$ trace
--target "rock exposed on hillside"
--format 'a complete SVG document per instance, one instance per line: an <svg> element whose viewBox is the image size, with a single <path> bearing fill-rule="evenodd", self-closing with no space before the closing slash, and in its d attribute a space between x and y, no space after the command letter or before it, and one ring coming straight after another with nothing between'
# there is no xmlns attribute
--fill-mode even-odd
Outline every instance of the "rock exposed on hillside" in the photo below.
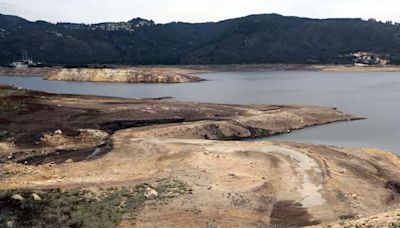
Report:
<svg viewBox="0 0 400 228"><path fill-rule="evenodd" d="M11 197L11 198L18 201L22 201L26 199L19 194L16 194Z"/></svg>
<svg viewBox="0 0 400 228"><path fill-rule="evenodd" d="M31 194L31 195L34 201L41 201L42 199L38 194L34 193Z"/></svg>
<svg viewBox="0 0 400 228"><path fill-rule="evenodd" d="M144 193L144 196L148 199L153 199L157 198L159 194L158 193L157 191L149 187L147 187Z"/></svg>

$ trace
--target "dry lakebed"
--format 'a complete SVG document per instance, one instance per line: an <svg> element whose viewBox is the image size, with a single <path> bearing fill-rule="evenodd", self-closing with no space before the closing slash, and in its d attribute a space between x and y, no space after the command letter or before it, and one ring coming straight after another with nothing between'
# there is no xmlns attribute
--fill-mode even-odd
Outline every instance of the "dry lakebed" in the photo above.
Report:
<svg viewBox="0 0 400 228"><path fill-rule="evenodd" d="M400 200L400 158L393 154L375 149L356 149L289 142L259 141L245 141L241 140L289 133L309 126L363 119L330 107L286 105L231 105L182 102L160 99L126 99L94 96L62 95L27 90L3 85L0 89L0 223L7 226L13 225L24 227L53 225L76 227L82 226L111 227L259 227L338 226L345 224L366 224L375 219L359 220L364 217L384 218L372 224L386 226L398 222L396 208Z"/></svg>

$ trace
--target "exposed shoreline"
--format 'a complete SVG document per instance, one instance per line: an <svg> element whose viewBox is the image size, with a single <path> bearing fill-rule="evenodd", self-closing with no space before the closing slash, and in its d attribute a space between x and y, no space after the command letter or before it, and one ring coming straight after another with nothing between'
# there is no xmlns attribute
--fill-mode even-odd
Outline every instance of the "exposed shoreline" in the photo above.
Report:
<svg viewBox="0 0 400 228"><path fill-rule="evenodd" d="M42 76L44 80L67 81L81 81L104 82L146 83L178 83L199 82L204 80L199 77L192 75L198 72L193 70L177 68L165 68L153 67L149 68L139 67L104 68L60 68L58 67L50 68L44 67L46 68L22 68L18 69L10 68L0 68L0 75L15 76Z"/></svg>
<svg viewBox="0 0 400 228"><path fill-rule="evenodd" d="M45 221L58 212L57 203L60 197L66 205L98 208L101 202L101 210L88 211L90 217L104 213L116 216L114 225L159 226L175 227L184 224L192 227L205 226L211 223L222 227L266 225L281 226L302 226L324 224L383 211L396 206L400 203L400 158L394 154L373 149L355 149L298 143L261 141L253 142L235 140L254 138L286 133L306 127L341 121L357 120L361 118L327 107L290 105L238 105L208 104L150 99L130 99L90 96L52 94L15 88L8 86L0 86L0 127L1 131L0 150L0 212L4 215L10 213L11 206L14 222L34 222L40 217ZM30 206L39 203L31 199L33 193L41 197L46 213L36 209L31 214L40 213L36 217L14 220L24 215L24 211L15 210L15 203L29 210ZM156 189L160 195L154 198L144 198L145 188ZM113 207L115 201L123 211L117 212L107 208ZM75 214L75 220L86 218ZM97 195L94 201L89 196L93 194ZM71 209L65 209L64 213L69 213Z"/></svg>
<svg viewBox="0 0 400 228"><path fill-rule="evenodd" d="M263 71L297 71L320 72L400 72L400 66L395 65L379 66L363 66L365 67L350 65L313 65L291 64L249 64L247 65L188 65L166 66L140 66L136 67L128 66L115 66L112 68L80 68L64 69L59 67L47 68L33 68L17 69L0 67L0 75L15 76L42 76L47 80L82 81L105 82L149 83L176 83L199 82L204 80L197 76L195 76L203 73L216 72Z"/></svg>
<svg viewBox="0 0 400 228"><path fill-rule="evenodd" d="M182 66L180 67L196 70L213 72L214 71L220 72L241 71L299 71L322 72L400 72L400 65L391 65L379 66L375 65L367 66L343 65L321 65L299 64L247 64L243 65L203 65L195 66L197 65Z"/></svg>

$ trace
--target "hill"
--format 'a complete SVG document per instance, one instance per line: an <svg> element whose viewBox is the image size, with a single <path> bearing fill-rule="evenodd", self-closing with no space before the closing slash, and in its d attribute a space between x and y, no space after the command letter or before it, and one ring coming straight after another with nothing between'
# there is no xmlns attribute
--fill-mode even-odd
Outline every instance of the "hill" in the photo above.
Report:
<svg viewBox="0 0 400 228"><path fill-rule="evenodd" d="M400 26L396 24L379 22L372 20L366 21L359 19L313 19L294 17L287 17L275 14L254 15L212 23L198 23L194 24L178 22L163 24L157 24L152 21L139 18L126 22L115 23L85 24L61 23L54 24L43 21L32 22L19 17L0 14L0 64L5 65L20 58L21 49L27 49L32 58L51 64L66 64L70 65L91 64L126 64L130 65L171 64L241 64L274 63L310 63L319 64L352 63L351 53L360 51L371 52L389 56L392 63L400 63Z"/></svg>

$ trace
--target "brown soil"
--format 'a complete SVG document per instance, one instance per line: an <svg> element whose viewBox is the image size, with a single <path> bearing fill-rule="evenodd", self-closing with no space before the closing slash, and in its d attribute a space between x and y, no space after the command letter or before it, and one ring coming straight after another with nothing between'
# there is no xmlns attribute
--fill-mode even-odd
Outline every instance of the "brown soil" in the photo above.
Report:
<svg viewBox="0 0 400 228"><path fill-rule="evenodd" d="M269 227L301 226L323 224L380 212L396 206L400 203L399 185L400 181L400 159L391 153L370 149L352 149L285 142L266 142L230 141L236 139L261 137L285 133L312 125L359 119L331 108L310 106L242 105L201 104L159 100L133 100L114 98L47 94L16 89L3 86L0 90L4 95L2 118L6 120L0 127L4 135L0 144L0 189L48 189L85 189L95 194L109 188L153 183L159 180L175 180L185 186L185 191L158 189L163 194L172 194L167 204L157 198L153 203L135 207L135 214L124 212L116 222L122 227Z"/></svg>

